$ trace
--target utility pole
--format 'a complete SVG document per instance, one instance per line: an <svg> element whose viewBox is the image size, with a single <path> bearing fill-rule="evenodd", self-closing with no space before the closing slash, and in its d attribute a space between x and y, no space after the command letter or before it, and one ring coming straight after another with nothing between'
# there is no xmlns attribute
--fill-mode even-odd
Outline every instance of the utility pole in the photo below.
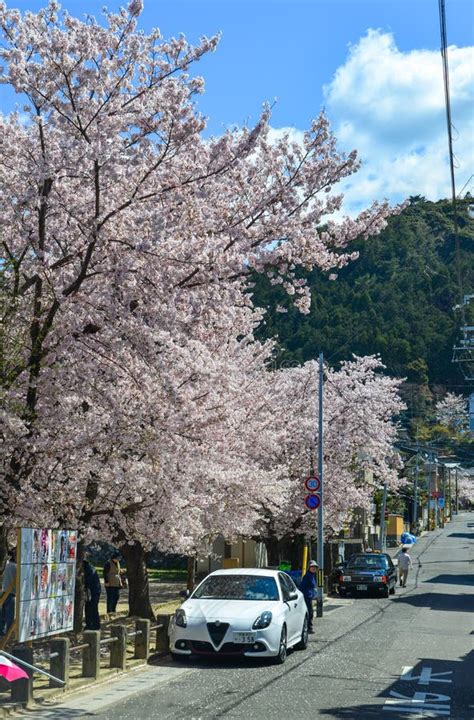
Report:
<svg viewBox="0 0 474 720"><path fill-rule="evenodd" d="M456 467L455 470L455 513L457 516L459 511L458 494L458 467Z"/></svg>
<svg viewBox="0 0 474 720"><path fill-rule="evenodd" d="M385 529L385 517L387 497L387 485L388 484L384 483L383 488L383 495L381 511L380 524L380 533L379 548L381 552L386 552Z"/></svg>
<svg viewBox="0 0 474 720"><path fill-rule="evenodd" d="M415 472L414 491L413 509L412 526L412 530L416 535L418 524L418 491L419 469L419 455L417 452Z"/></svg>
<svg viewBox="0 0 474 720"><path fill-rule="evenodd" d="M318 445L318 474L320 482L320 488L319 492L320 498L320 503L318 509L318 534L317 551L318 575L317 598L317 617L323 617L323 611L324 551L324 542L324 455L323 408L324 376L323 353L319 354L319 397L318 420L319 424Z"/></svg>
<svg viewBox="0 0 474 720"><path fill-rule="evenodd" d="M431 459L428 466L428 524L427 531L431 530L431 515L432 493L432 474Z"/></svg>
<svg viewBox="0 0 474 720"><path fill-rule="evenodd" d="M445 509L447 506L448 510L448 520L451 521L452 517L452 505L451 484L451 468L449 465L448 470L448 488L449 504L445 498ZM446 508L445 511L446 513Z"/></svg>

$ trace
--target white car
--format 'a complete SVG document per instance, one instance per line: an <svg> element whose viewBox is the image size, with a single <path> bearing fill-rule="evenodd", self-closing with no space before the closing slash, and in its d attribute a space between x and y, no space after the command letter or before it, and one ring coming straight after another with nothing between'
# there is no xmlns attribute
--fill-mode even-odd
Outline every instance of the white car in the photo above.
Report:
<svg viewBox="0 0 474 720"><path fill-rule="evenodd" d="M243 655L249 657L273 657L277 663L284 663L288 648L306 649L308 642L308 621L307 610L303 595L296 587L289 575L275 570L243 568L216 571L208 575L174 614L169 626L170 653L175 660L192 655Z"/></svg>

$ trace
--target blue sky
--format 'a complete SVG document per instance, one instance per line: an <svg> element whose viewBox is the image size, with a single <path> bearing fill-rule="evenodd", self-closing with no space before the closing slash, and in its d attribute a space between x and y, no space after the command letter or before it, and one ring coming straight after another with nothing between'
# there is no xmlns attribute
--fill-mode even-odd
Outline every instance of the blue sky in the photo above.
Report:
<svg viewBox="0 0 474 720"><path fill-rule="evenodd" d="M292 127L296 139L324 105L344 148L358 147L365 162L360 184L352 182L346 186L352 211L382 194L395 200L418 192L434 199L448 194L449 186L445 162L441 157L447 144L443 104L438 8L438 0L147 0L139 23L144 30L158 26L165 37L183 32L191 41L222 31L222 39L216 53L205 58L196 69L206 80L206 93L199 101L199 109L209 118L208 131L216 135L229 125L255 122L264 101L275 101L271 123L276 132ZM453 46L452 67L453 121L457 128L458 184L459 190L474 170L472 104L474 25L474 0L446 0L448 43ZM101 0L66 0L61 4L76 16L88 13L100 16ZM35 11L45 3L35 0L14 0L7 5ZM4 89L0 106L4 111L10 107L13 99ZM107 2L111 10L119 4ZM436 157L439 167L431 167Z"/></svg>

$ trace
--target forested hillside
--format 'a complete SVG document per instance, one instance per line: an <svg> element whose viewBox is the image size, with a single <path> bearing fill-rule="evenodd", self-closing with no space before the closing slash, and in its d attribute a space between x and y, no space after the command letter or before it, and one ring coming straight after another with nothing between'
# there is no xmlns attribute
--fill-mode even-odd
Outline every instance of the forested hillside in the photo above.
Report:
<svg viewBox="0 0 474 720"><path fill-rule="evenodd" d="M267 337L277 337L280 348L277 361L282 366L315 358L321 350L332 365L354 353L361 355L379 353L389 373L420 383L463 384L463 378L457 366L452 363L452 347L459 332L460 316L452 311L459 302L460 294L456 271L455 240L452 203L448 201L430 202L418 197L410 199L410 205L398 216L391 218L385 231L368 241L358 243L359 259L340 271L336 282L317 270L306 275L313 296L310 315L302 315L292 307L284 291L265 278L257 277L254 291L256 302L267 309L266 321L262 331ZM468 206L472 199L467 198L459 202L457 214L461 253L460 257L464 293L472 292L474 285L474 221L468 217ZM285 308L288 312L277 312L277 305Z"/></svg>

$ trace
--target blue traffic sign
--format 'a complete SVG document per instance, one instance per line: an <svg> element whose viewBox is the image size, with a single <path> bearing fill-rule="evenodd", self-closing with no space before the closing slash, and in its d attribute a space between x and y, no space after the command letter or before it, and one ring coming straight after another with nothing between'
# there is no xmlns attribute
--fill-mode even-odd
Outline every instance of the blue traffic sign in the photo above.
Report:
<svg viewBox="0 0 474 720"><path fill-rule="evenodd" d="M445 498L442 496L440 496L437 501L438 505L439 508L442 509L445 507Z"/></svg>
<svg viewBox="0 0 474 720"><path fill-rule="evenodd" d="M320 479L316 476L311 476L306 479L304 484L305 484L306 489L310 492L315 492L319 491L321 483L320 484Z"/></svg>
<svg viewBox="0 0 474 720"><path fill-rule="evenodd" d="M306 506L309 510L314 510L318 508L321 502L320 496L315 494L310 494L306 496L304 501Z"/></svg>

